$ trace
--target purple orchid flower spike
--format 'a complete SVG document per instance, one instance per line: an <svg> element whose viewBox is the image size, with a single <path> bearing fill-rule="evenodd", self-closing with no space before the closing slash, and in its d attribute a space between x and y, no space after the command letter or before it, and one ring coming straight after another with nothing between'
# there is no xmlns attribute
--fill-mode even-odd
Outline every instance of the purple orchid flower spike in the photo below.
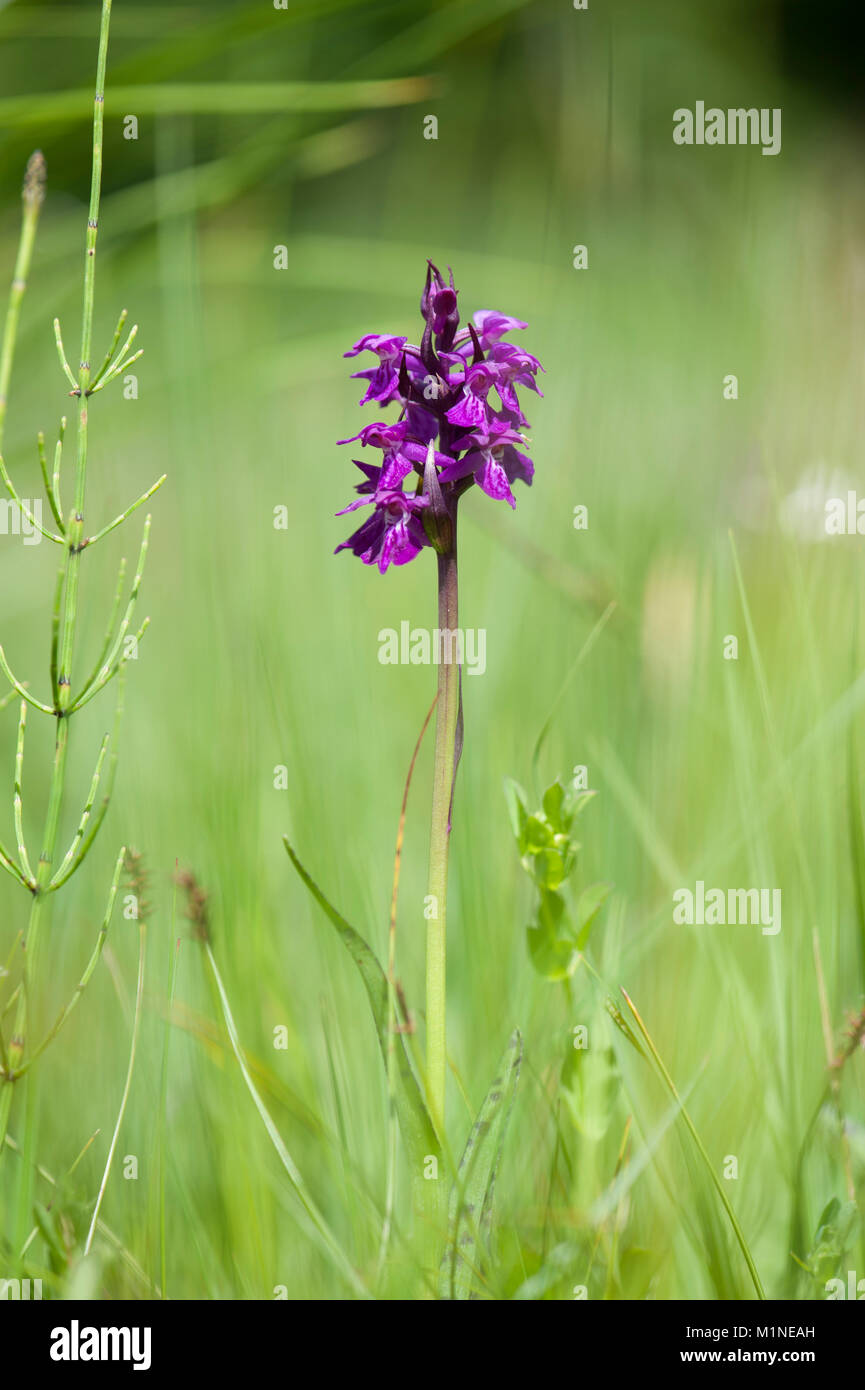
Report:
<svg viewBox="0 0 865 1390"><path fill-rule="evenodd" d="M419 345L400 335L366 334L347 351L347 358L372 351L379 364L352 374L367 384L360 404L398 405L397 419L365 425L353 438L339 441L381 451L380 465L358 464L367 479L358 488L359 498L344 511L371 504L372 516L336 550L347 549L384 573L390 564L405 564L428 546L440 547L431 538L443 530L432 524L433 502L455 520L457 499L475 483L488 496L516 506L511 484L518 480L531 485L534 469L522 431L529 426L516 393L522 386L540 395L535 378L543 368L536 357L505 339L509 333L527 328L524 321L490 309L477 312L468 327L459 327L458 294L450 267L447 277L429 260L420 304L424 325Z"/></svg>
<svg viewBox="0 0 865 1390"><path fill-rule="evenodd" d="M516 506L512 484L533 482L534 464L525 451L527 422L517 392L524 387L539 394L535 378L542 368L538 359L506 338L527 326L522 320L491 310L480 310L469 324L461 326L457 291L450 267L447 277L429 260L420 304L423 327L417 345L398 335L366 334L348 350L347 358L371 351L378 363L354 374L367 384L360 405L397 406L396 419L372 421L342 443L377 452L379 462L354 461L363 478L356 486L357 497L339 515L370 506L373 511L337 550L347 550L384 574L391 565L406 565L428 547L437 555L438 626L435 631L438 682L427 904L436 906L426 917L426 1095L428 1115L440 1154L444 1153L446 1069L446 927L448 860L456 778L463 742L463 723L457 561L457 514L459 498L475 484L486 496ZM422 1225L433 1245L446 1219L445 1184L424 1182Z"/></svg>

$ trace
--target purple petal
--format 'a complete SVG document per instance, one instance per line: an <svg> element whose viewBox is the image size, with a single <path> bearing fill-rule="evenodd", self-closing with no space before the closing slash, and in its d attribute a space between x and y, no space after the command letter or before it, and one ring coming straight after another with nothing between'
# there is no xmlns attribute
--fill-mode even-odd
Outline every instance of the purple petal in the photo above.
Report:
<svg viewBox="0 0 865 1390"><path fill-rule="evenodd" d="M395 361L399 358L407 342L407 338L403 336L366 334L343 355L347 357L353 357L365 350L373 351L383 360Z"/></svg>
<svg viewBox="0 0 865 1390"><path fill-rule="evenodd" d="M476 469L475 474L476 481L482 490L489 496L497 500L506 500L513 509L517 505L510 487L507 474L503 466L495 460L491 454L487 454L481 466Z"/></svg>
<svg viewBox="0 0 865 1390"><path fill-rule="evenodd" d="M477 329L481 344L485 349L493 345L506 333L527 327L526 323L522 321L495 311L482 310L473 315L473 321Z"/></svg>
<svg viewBox="0 0 865 1390"><path fill-rule="evenodd" d="M473 429L482 428L486 425L488 417L487 407L484 400L470 391L466 391L460 401L446 412L446 419L452 424Z"/></svg>

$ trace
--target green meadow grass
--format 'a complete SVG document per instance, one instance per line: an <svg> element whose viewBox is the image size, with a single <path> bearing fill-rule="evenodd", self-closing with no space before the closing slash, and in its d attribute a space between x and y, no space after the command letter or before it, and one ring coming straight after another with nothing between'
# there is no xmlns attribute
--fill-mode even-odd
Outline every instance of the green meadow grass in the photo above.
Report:
<svg viewBox="0 0 865 1390"><path fill-rule="evenodd" d="M215 979L173 874L191 869L207 894L208 937L251 1078L311 1196L368 1293L415 1298L419 1289L408 1175L400 1157L395 1230L382 1276L376 1270L387 1186L388 1089L365 996L348 955L284 855L283 834L333 904L386 960L394 843L410 755L435 688L432 668L379 665L379 630L436 623L431 558L382 576L332 551L349 531L350 452L333 444L365 424L342 352L365 331L414 333L426 257L453 267L464 313L490 306L529 320L523 341L545 364L544 401L529 400L536 479L511 513L473 491L461 506L461 623L487 631L487 672L464 680L465 744L456 793L449 912L449 1142L458 1156L513 1027L523 1032L524 1062L496 1190L496 1254L483 1271L482 1296L746 1299L756 1292L727 1214L675 1100L608 1014L609 996L639 1038L622 986L639 1012L740 1224L767 1296L821 1297L826 1278L865 1268L862 1222L814 1247L821 1213L865 1173L865 1062L859 1049L830 1094L819 973L833 1052L865 991L861 538L807 541L784 530L785 500L816 469L860 476L862 151L839 117L776 75L769 44L664 7L653 19L633 3L583 15L555 5L296 6L285 16L251 5L186 9L174 43L159 8L117 0L108 86L210 83L241 95L207 114L141 111L140 141L126 143L110 99L96 317L100 343L123 304L140 324L139 399L104 393L93 404L90 481L107 520L162 472L142 603L152 622L130 676L116 798L98 843L55 907L38 1015L50 1021L73 990L93 945L119 844L135 846L150 873L147 964L135 1071L92 1255L80 1259L126 1078L135 1002L139 931L116 910L100 969L31 1086L39 1161L61 1192L10 1149L0 1163L0 1274L41 1274L57 1296L198 1298L342 1298L359 1292L313 1234L236 1061ZM98 7L63 5L58 37L43 39L29 20L42 6L0 8L3 268L12 277L20 170L37 140L48 158L48 192L21 329L4 447L25 496L37 496L36 434L67 408L50 322L77 320L88 128L56 94L90 84ZM509 826L503 780L515 776L534 798L581 763L598 795L579 822L578 887L601 879L614 887L568 989L533 973L524 939L534 902ZM45 685L55 557L0 536L1 640L16 672ZM422 1040L424 916L432 738L411 783L400 886L397 967ZM784 105L784 151L675 149L671 110L704 91L725 104ZM421 86L406 104L272 114L243 107L247 84L406 79ZM675 926L672 893L701 879L709 886L781 887L784 928ZM116 535L87 563L84 642L97 650L124 541ZM76 722L67 812L75 816L107 718L96 703ZM28 727L27 826L41 827L50 753L46 731ZM24 925L23 903L0 883L0 960ZM12 790L17 715L0 713L0 762ZM576 1024L590 1029L586 1058L561 1086ZM4 106L38 90L28 106L27 129L4 123ZM425 112L439 113L439 141L422 140ZM571 268L574 244L589 246L589 270ZM615 607L578 667L574 663L611 603ZM728 372L739 376L739 400L721 395ZM275 245L288 246L288 270L273 269ZM722 659L727 635L738 637L738 661Z"/></svg>

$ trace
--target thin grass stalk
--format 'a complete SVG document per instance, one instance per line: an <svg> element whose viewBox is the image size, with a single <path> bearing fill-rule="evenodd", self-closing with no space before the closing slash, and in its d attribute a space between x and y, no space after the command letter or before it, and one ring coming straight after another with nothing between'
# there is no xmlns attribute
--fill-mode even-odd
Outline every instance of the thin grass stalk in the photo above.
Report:
<svg viewBox="0 0 865 1390"><path fill-rule="evenodd" d="M140 1282L147 1295L156 1297L160 1296L159 1290L133 1255L112 1229L99 1219L96 1224L97 1231L115 1251L124 1265ZM98 1135L97 1130L88 1141L81 1153L64 1175L59 1179L41 1164L33 1164L34 1172L54 1189L59 1189L65 1179L70 1176ZM14 1139L7 1135L4 1145L16 1156L23 1159L22 1151Z"/></svg>
<svg viewBox="0 0 865 1390"><path fill-rule="evenodd" d="M93 1212L84 1249L85 1257L90 1251L113 1162L114 1156L130 1093L137 1052L143 1001L146 948L146 920L142 917L139 923L139 959L136 998L131 1047L124 1088L102 1179Z"/></svg>
<svg viewBox="0 0 865 1390"><path fill-rule="evenodd" d="M167 997L167 1007L160 1080L159 1125L157 1138L158 1156L159 1249L160 1279L160 1294L165 1299L167 1288L166 1183L166 1151L165 1138L167 1122L167 1108L169 1045L172 1030L171 1015L175 994L180 947L179 937L175 942L170 961ZM172 924L176 915L172 912Z"/></svg>
<svg viewBox="0 0 865 1390"><path fill-rule="evenodd" d="M0 461L2 461L2 450L8 402L8 393L15 353L21 308L28 281L40 211L44 200L45 176L45 161L40 151L36 151L29 159L22 191L22 220L13 279L0 350ZM12 855L0 844L0 866L21 883L22 877ZM4 1039L0 1038L1 1060L4 1072L8 1073L9 1061ZM18 692L13 688L0 701L0 712L10 703ZM21 726L19 726L19 752L16 759L16 783L20 778L20 738ZM19 834L19 856L23 837ZM2 1138L0 1138L0 1154L2 1154ZM3 1108L0 1100L0 1115Z"/></svg>
<svg viewBox="0 0 865 1390"><path fill-rule="evenodd" d="M118 855L105 913L94 948L72 997L60 1012L52 1027L16 1071L16 1080L25 1074L59 1034L87 986L103 951L113 911L121 873L126 851L124 846Z"/></svg>
<svg viewBox="0 0 865 1390"><path fill-rule="evenodd" d="M390 1240L395 1202L398 1123L396 1103L396 1040L400 1027L398 1009L396 969L396 939L398 896L408 798L415 767L421 746L438 699L437 694L426 715L414 748L405 783L400 812L394 859L394 868L388 938L387 986L388 992L388 1042L387 1057L388 1113L387 1168L385 1212L380 1243L378 1269L379 1277L383 1269Z"/></svg>
<svg viewBox="0 0 865 1390"><path fill-rule="evenodd" d="M746 1264L758 1298L761 1302L766 1296L751 1252L741 1227L721 1181L672 1079L639 1013L626 991L622 989L622 994L647 1046L665 1086L680 1108L680 1112L727 1215Z"/></svg>
<svg viewBox="0 0 865 1390"><path fill-rule="evenodd" d="M21 308L28 281L40 211L44 200L45 176L45 161L40 151L36 151L29 159L22 192L22 223L13 280L0 351L0 450L2 450L8 399L8 392L14 358Z"/></svg>
<svg viewBox="0 0 865 1390"><path fill-rule="evenodd" d="M221 976L209 942L204 939L203 946L212 981L217 994L230 1045L248 1091L305 1214L310 1232L358 1296L366 1300L372 1297L357 1271L308 1190L304 1179L286 1146L254 1082L241 1045L236 1025Z"/></svg>

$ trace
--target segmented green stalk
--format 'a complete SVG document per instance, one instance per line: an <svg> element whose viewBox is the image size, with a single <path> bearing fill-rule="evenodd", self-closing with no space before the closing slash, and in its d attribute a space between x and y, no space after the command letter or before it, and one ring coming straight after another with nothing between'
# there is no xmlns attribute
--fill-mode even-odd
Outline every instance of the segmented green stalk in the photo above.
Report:
<svg viewBox="0 0 865 1390"><path fill-rule="evenodd" d="M15 772L14 811L17 856L0 844L0 866L33 896L24 940L24 964L10 1039L0 1041L0 1110L0 1152L2 1156L15 1083L56 1036L83 991L101 953L117 890L117 869L97 943L74 996L44 1039L36 1045L30 1038L41 935L48 897L66 884L85 859L105 816L113 787L124 666L132 654L125 645L138 597L147 552L150 521L147 517L132 591L119 629L115 632L125 574L125 560L121 565L113 608L100 654L86 682L74 693L72 679L79 615L80 572L83 553L122 524L165 481L163 477L109 524L87 536L85 522L90 396L120 375L141 353L129 354L138 329L134 325L118 352L128 313L121 313L109 351L95 374L92 365L96 253L99 224L103 147L104 92L112 0L102 2L93 121L92 175L84 255L84 283L79 365L76 373L67 361L59 320L53 323L58 356L77 408L77 432L72 505L64 514L61 492L61 469L66 420L61 423L50 476L43 435L39 435L38 448L43 481L57 532L51 532L29 517L44 535L64 548L64 558L58 573L53 605L50 668L51 704L41 701L13 673L0 646L0 669L22 701ZM113 734L103 737L89 789L73 838L65 854L58 852L61 819L66 799L66 775L72 715L117 677L120 686ZM27 704L55 720L54 753L40 855L34 869L26 850L22 804L25 717ZM45 174L40 155L28 167L21 238L0 363L0 440L23 290L29 265ZM15 490L1 455L0 477L26 517L30 514ZM108 747L112 745L107 785L97 806ZM136 642L147 628L147 619L138 629Z"/></svg>
<svg viewBox="0 0 865 1390"><path fill-rule="evenodd" d="M21 307L28 279L40 210L44 199L45 175L45 163L40 150L31 156L27 169L22 194L23 213L22 226L0 357L0 450L2 450L9 386Z"/></svg>

